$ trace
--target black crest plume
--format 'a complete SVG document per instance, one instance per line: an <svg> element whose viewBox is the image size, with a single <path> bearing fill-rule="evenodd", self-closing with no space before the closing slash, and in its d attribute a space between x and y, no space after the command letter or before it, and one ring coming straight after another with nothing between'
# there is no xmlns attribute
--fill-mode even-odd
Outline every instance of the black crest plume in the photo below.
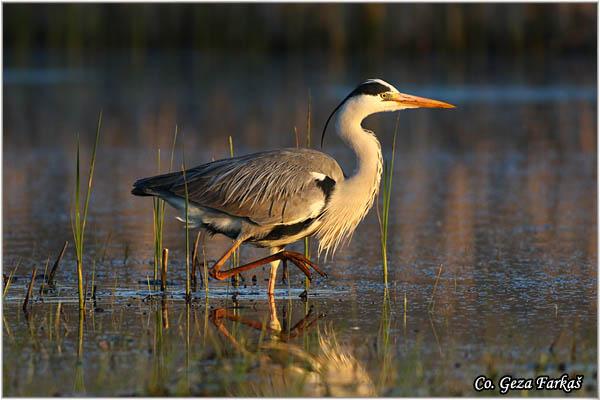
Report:
<svg viewBox="0 0 600 400"><path fill-rule="evenodd" d="M355 96L362 95L377 95L390 91L390 87L387 86L377 81L367 80L361 84L348 95L333 111L328 118L325 124L322 134L321 143L321 147L323 147L324 138L325 134L328 124L333 116L344 103L349 99Z"/></svg>

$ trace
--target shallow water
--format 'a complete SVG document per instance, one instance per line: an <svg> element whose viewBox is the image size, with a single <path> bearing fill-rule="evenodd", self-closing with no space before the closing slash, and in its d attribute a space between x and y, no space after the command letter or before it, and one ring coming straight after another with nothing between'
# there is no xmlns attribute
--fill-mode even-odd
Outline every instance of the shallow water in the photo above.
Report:
<svg viewBox="0 0 600 400"><path fill-rule="evenodd" d="M20 264L3 303L3 395L307 395L475 395L473 381L481 373L496 380L507 373L518 377L584 375L584 387L574 395L597 395L596 80L587 60L563 60L540 75L505 63L506 68L483 69L473 74L453 70L442 79L428 62L408 72L404 60L392 60L384 71L364 64L338 72L325 59L313 58L319 74L295 58L268 63L250 59L244 69L232 66L235 60L194 58L158 56L141 70L110 64L76 70L39 68L4 71L3 236L3 273ZM314 279L306 304L299 296L304 289L303 277L292 268L290 284L278 284L273 305L266 296L266 268L245 274L246 281L236 288L228 282L209 282L209 298L199 283L189 308L182 299L185 285L185 234L172 209L167 209L163 244L170 249L169 294L163 301L158 288L147 284L153 273L152 201L129 195L132 181L157 173L157 148L161 147L164 172L173 131L178 123L187 166L228 156L228 137L232 135L235 154L295 145L294 126L298 128L300 143L304 144L309 87L313 146L320 138L320 130L330 111L362 76L381 76L404 91L457 104L456 110L414 110L401 112L393 185L388 244L390 280L389 297L384 298L378 218L372 209L349 245L321 265L330 277ZM75 174L75 132L81 133L84 163L87 167L98 109L105 110L85 243L85 274L91 288L92 272L97 295L81 320L77 310L75 254L71 243L57 273L57 289L40 297L38 280L27 316L20 307L34 265L43 273L48 258L51 267L65 240L72 242L70 222ZM224 321L229 337L213 320L219 308L250 322L274 323L274 311L285 333L312 310L307 321L317 320L294 338L282 338L239 321ZM379 115L367 118L365 125L377 133L389 158L395 115ZM352 156L330 130L323 150L334 156L348 173L353 167ZM205 249L209 266L231 243L225 237L206 238ZM342 380L332 376L324 361L345 354L352 367ZM241 262L264 256L265 250L243 246ZM337 346L319 342L319 336L337 340ZM178 145L174 165L181 165L183 154ZM58 301L63 311L55 326ZM549 390L534 395L563 395ZM302 242L289 247L302 252ZM548 78L560 70L559 80Z"/></svg>

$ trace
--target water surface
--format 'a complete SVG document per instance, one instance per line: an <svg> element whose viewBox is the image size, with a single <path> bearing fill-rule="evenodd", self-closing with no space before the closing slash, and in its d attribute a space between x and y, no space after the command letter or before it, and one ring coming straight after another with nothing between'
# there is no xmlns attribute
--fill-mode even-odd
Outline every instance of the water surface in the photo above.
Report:
<svg viewBox="0 0 600 400"><path fill-rule="evenodd" d="M383 69L370 63L336 71L328 59L281 59L274 62L246 59L243 69L233 57L209 58L186 54L157 56L141 69L120 66L115 60L75 70L41 68L4 70L3 230L3 273L19 266L3 304L4 394L9 396L80 395L409 395L474 395L473 380L482 373L490 377L584 374L584 388L574 395L597 395L596 80L586 60L567 59L538 73L498 60L505 68L482 68L471 74L458 70L439 76L439 66L417 61L408 69L404 59L391 60ZM374 208L358 228L350 245L320 264L330 277L314 279L306 304L298 295L304 290L303 276L293 268L289 284L278 284L273 305L266 296L267 269L252 271L238 288L227 282L209 282L210 296L198 283L191 306L184 305L185 234L172 209L167 209L163 246L170 248L169 293L163 300L157 287L147 284L153 273L152 201L130 195L132 181L157 173L157 149L161 147L162 171L167 171L169 149L176 123L180 130L174 165L193 165L228 156L229 135L236 154L295 145L294 125L304 146L310 89L312 145L318 144L324 120L354 84L369 76L381 76L403 91L457 104L456 110L411 110L400 113L388 238L389 296L384 298L378 218ZM85 276L91 288L92 275L98 291L81 320L77 311L75 254L71 243L57 274L57 289L40 297L38 281L28 315L22 313L21 304L31 272L36 265L42 275L48 258L51 266L66 239L72 242L71 225L75 169L75 134L80 132L86 177L97 114L102 107L104 117L85 242ZM387 158L391 151L395 115L383 114L367 118L364 125L378 134ZM324 151L336 157L347 173L353 169L353 157L331 130L326 136ZM276 326L275 313L284 334L309 313L310 327L292 337L261 331L241 320ZM339 384L326 367L333 354L347 356L351 367ZM204 241L208 265L228 247L231 240L217 236ZM266 250L243 246L241 262L263 257ZM215 321L220 308L236 318L222 320L228 334ZM563 392L533 392L537 395L559 395ZM303 252L302 242L289 247ZM63 312L55 318L59 301Z"/></svg>

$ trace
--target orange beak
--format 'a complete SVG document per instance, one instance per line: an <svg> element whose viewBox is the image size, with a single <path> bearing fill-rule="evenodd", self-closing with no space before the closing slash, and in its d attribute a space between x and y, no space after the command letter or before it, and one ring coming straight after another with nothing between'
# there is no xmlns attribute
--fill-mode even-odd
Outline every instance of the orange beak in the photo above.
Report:
<svg viewBox="0 0 600 400"><path fill-rule="evenodd" d="M391 93L383 98L383 100L388 101L394 101L406 107L415 108L423 107L428 108L455 108L455 106L447 103L435 100L411 95L402 93Z"/></svg>

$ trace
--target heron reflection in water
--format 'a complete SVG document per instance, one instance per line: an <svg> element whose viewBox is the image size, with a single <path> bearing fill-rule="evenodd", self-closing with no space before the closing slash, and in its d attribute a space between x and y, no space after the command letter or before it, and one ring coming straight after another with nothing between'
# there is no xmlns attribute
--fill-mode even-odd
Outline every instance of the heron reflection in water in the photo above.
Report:
<svg viewBox="0 0 600 400"><path fill-rule="evenodd" d="M221 333L233 344L236 349L247 357L257 359L258 363L249 371L248 380L243 386L245 396L274 397L287 397L292 393L305 397L321 397L325 396L344 397L372 397L376 395L375 386L366 370L356 358L349 347L339 343L333 330L318 331L318 348L315 355L288 341L303 335L317 326L317 322L323 318L323 313L313 317L312 309L290 329L282 329L277 314L274 297L269 295L269 313L267 323L254 321L238 316L223 308L211 310L210 319ZM237 322L267 333L267 337L258 352L251 352L230 333L226 326L225 321ZM233 387L230 396L238 395Z"/></svg>

